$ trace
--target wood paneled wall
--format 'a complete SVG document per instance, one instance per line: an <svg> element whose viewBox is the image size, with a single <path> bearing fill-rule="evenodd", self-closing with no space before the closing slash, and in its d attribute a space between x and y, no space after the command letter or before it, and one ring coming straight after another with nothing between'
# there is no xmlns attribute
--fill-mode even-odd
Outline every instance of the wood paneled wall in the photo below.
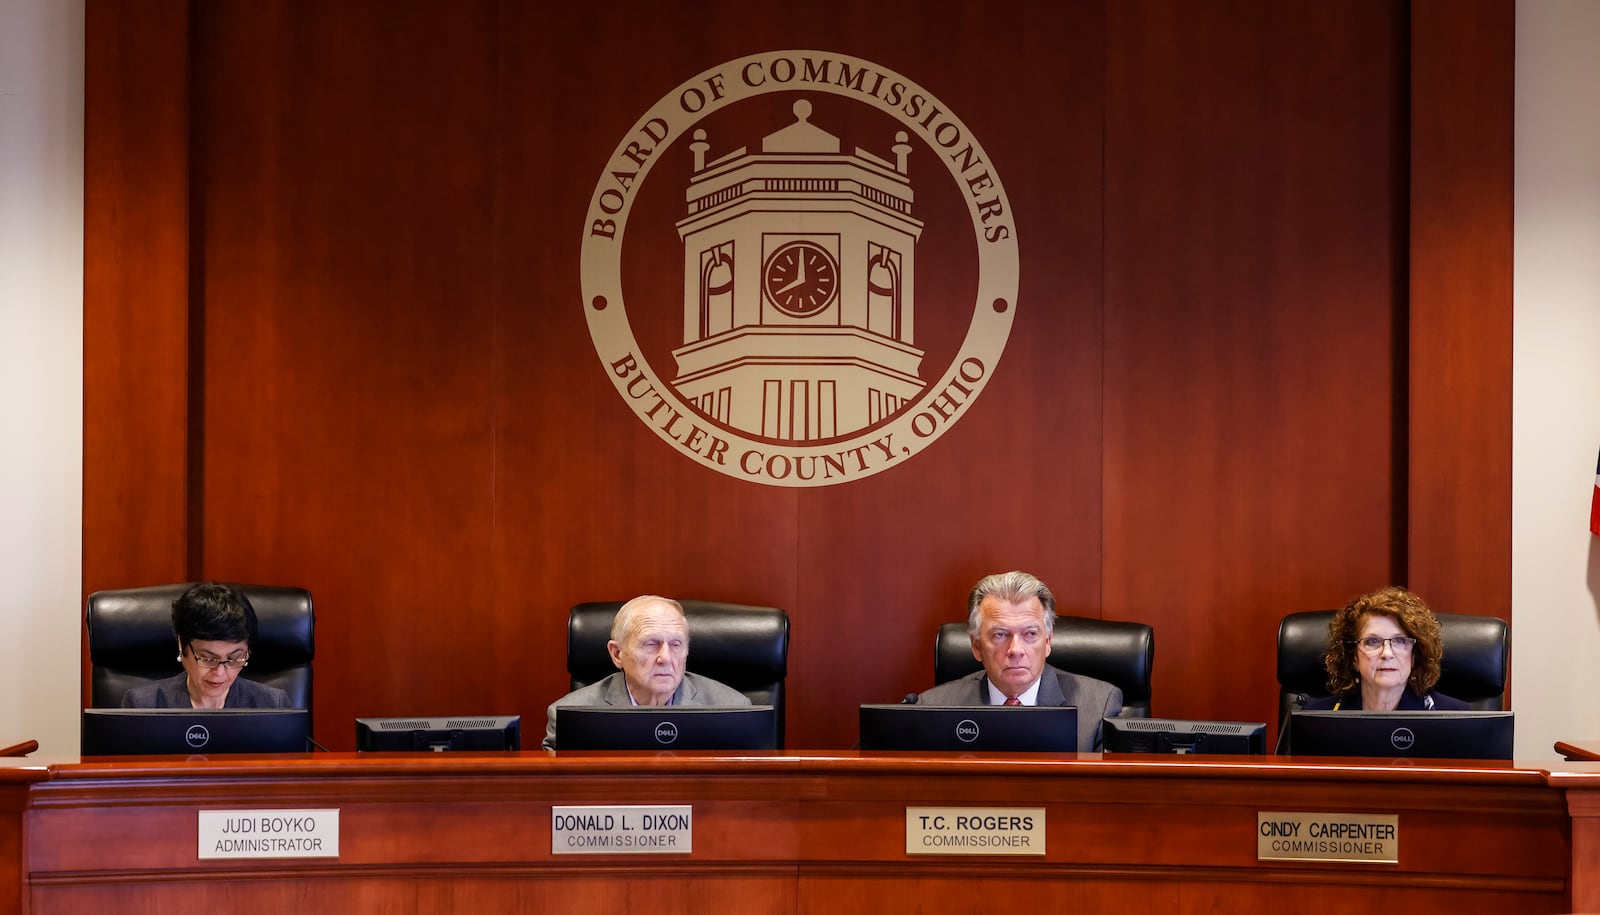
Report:
<svg viewBox="0 0 1600 915"><path fill-rule="evenodd" d="M1411 582L1442 610L1509 616L1511 2L1234 3L722 2L595 5L419 3L88 2L84 591L206 577L309 587L318 605L318 740L349 749L355 715L521 712L535 723L564 686L564 612L573 602L653 592L784 606L792 616L790 746L849 746L857 705L929 686L934 626L962 615L966 588L984 572L1028 567L1053 584L1067 613L1151 622L1157 630L1155 710L1160 716L1268 720L1275 709L1273 647L1278 618L1393 582ZM620 400L589 340L577 262L591 194L611 153L644 111L684 79L727 60L777 48L819 48L874 61L930 88L982 142L1008 190L1022 261L1014 327L986 389L948 433L898 468L831 488L777 489L716 474L660 441ZM971 249L930 216L917 277L931 360L951 352L960 330L936 303L960 302ZM682 290L681 248L670 232L635 236L626 263L637 298ZM636 204L668 225L683 205L664 178ZM832 126L869 134L878 124L831 105ZM916 205L935 215L951 202L925 181ZM932 172L938 153L923 142L910 161ZM744 141L783 125L783 106Z"/></svg>

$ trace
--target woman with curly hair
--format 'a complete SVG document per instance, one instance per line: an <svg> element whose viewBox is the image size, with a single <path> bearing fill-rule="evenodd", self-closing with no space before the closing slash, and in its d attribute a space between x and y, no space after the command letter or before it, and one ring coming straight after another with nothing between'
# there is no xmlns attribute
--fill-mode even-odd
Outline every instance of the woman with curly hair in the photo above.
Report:
<svg viewBox="0 0 1600 915"><path fill-rule="evenodd" d="M1389 587L1358 598L1334 614L1329 626L1329 645L1323 657L1331 696L1308 701L1305 709L1389 711L1398 710L1467 710L1468 704L1433 690L1440 677L1443 646L1440 623L1421 597L1400 587Z"/></svg>

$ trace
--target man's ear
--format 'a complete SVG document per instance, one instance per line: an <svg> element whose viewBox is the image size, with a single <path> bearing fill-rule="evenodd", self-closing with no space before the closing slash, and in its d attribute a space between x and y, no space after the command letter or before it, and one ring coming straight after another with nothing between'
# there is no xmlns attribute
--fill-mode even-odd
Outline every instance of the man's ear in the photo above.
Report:
<svg viewBox="0 0 1600 915"><path fill-rule="evenodd" d="M974 658L981 662L983 659L980 648L980 644L977 636L969 633L969 639L970 645Z"/></svg>
<svg viewBox="0 0 1600 915"><path fill-rule="evenodd" d="M614 665L620 669L622 666L619 643L614 640L608 640L607 644L608 652Z"/></svg>

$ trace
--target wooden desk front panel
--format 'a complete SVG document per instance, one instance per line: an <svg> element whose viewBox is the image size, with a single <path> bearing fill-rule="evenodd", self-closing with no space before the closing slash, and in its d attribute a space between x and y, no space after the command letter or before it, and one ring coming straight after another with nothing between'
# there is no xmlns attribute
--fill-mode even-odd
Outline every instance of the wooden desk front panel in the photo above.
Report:
<svg viewBox="0 0 1600 915"><path fill-rule="evenodd" d="M1139 759L985 760L780 755L745 759L550 757L542 754L414 759L333 754L281 761L64 765L27 790L24 876L31 912L166 912L175 907L248 906L255 910L432 912L469 909L583 912L796 912L981 911L1033 891L1081 911L1307 911L1307 899L1345 900L1382 887L1385 901L1409 912L1569 912L1570 838L1565 800L1538 771L1487 768L1411 770L1312 764ZM1256 860L1256 813L1261 810L1400 813L1400 865L1263 863ZM340 808L340 858L222 862L197 860L196 823L199 809ZM551 807L555 804L693 804L693 855L551 855ZM904 825L906 806L1045 806L1049 845L1043 858L906 856Z"/></svg>
<svg viewBox="0 0 1600 915"><path fill-rule="evenodd" d="M1401 862L1389 872L1503 874L1563 879L1568 848L1563 836L1564 802L1535 772L1485 771L1429 781L1391 770L1390 781L1347 781L1354 776L1370 777L1374 769L1265 763L1231 770L1191 762L1096 762L1089 756L1068 770L1035 767L1015 776L928 770L926 761L895 770L836 772L827 780L827 801L804 806L802 849L807 860L829 857L833 835L844 831L855 837L848 849L849 858L904 859L904 807L909 806L1045 806L1049 832L1046 860L1105 865L1256 867L1256 815L1260 810L1400 814Z"/></svg>
<svg viewBox="0 0 1600 915"><path fill-rule="evenodd" d="M20 825L28 800L28 788L33 775L24 769L0 767L0 915L15 915L22 911L22 895L21 891L27 871L25 842Z"/></svg>
<svg viewBox="0 0 1600 915"><path fill-rule="evenodd" d="M1069 774L1021 767L1022 774L931 772L926 762L831 775L826 800L802 807L802 897L816 913L871 912L873 907L860 901L859 885L870 881L874 897L938 900L936 911L988 911L1012 893L1042 893L1077 911L1132 912L1217 911L1239 912L1330 911L1381 886L1384 904L1409 913L1564 912L1570 854L1562 799L1535 773L1457 773L1440 782L1441 773L1265 762L1235 770L1190 760L1092 762L1087 755ZM1255 836L1258 811L1396 813L1401 817L1399 865L1258 862ZM905 856L904 809L908 806L1044 806L1049 843L1043 859ZM839 850L839 835L853 837L846 849Z"/></svg>
<svg viewBox="0 0 1600 915"><path fill-rule="evenodd" d="M786 784L728 761L688 760L640 775L641 762L555 760L542 753L491 757L322 756L251 762L89 764L63 768L31 797L27 818L32 913L92 911L168 913L175 907L246 906L255 911L339 912L552 911L566 912L705 911L697 900L724 900L727 912L796 912L793 848L773 848L774 825L794 818ZM694 856L559 856L551 854L551 808L559 804L694 804ZM197 810L251 808L340 809L339 859L199 861L196 849Z"/></svg>
<svg viewBox="0 0 1600 915"><path fill-rule="evenodd" d="M336 866L526 866L596 859L551 854L551 807L568 804L692 804L694 808L694 861L793 860L792 834L773 826L794 820L793 800L781 800L787 787L770 779L730 777L711 781L664 774L642 780L519 777L347 779L292 778L286 781L197 779L150 788L137 783L86 784L63 790L58 784L39 791L29 815L30 871L40 873L154 869L166 873L183 868L206 872L238 868L238 863L198 861L196 846L197 810L265 808L340 810L340 853ZM323 859L250 862L250 871L335 866ZM733 786L745 797L723 797Z"/></svg>

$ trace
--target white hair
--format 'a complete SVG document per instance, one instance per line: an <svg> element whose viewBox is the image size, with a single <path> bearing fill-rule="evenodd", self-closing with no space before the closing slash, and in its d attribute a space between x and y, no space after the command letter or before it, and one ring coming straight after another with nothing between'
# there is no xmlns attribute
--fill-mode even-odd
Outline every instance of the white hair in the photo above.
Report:
<svg viewBox="0 0 1600 915"><path fill-rule="evenodd" d="M993 596L1007 603L1023 603L1032 598L1038 598L1044 612L1044 626L1047 631L1052 630L1055 622L1055 597L1046 584L1032 574L1018 570L986 576L974 586L969 595L969 608L968 629L969 635L978 635L980 628L980 608L984 599Z"/></svg>
<svg viewBox="0 0 1600 915"><path fill-rule="evenodd" d="M683 607L678 601L656 595L642 595L626 602L619 609L613 620L609 637L620 645L625 644L625 638L636 628L634 621L639 612L651 606L660 605L670 607L686 624L686 617Z"/></svg>

